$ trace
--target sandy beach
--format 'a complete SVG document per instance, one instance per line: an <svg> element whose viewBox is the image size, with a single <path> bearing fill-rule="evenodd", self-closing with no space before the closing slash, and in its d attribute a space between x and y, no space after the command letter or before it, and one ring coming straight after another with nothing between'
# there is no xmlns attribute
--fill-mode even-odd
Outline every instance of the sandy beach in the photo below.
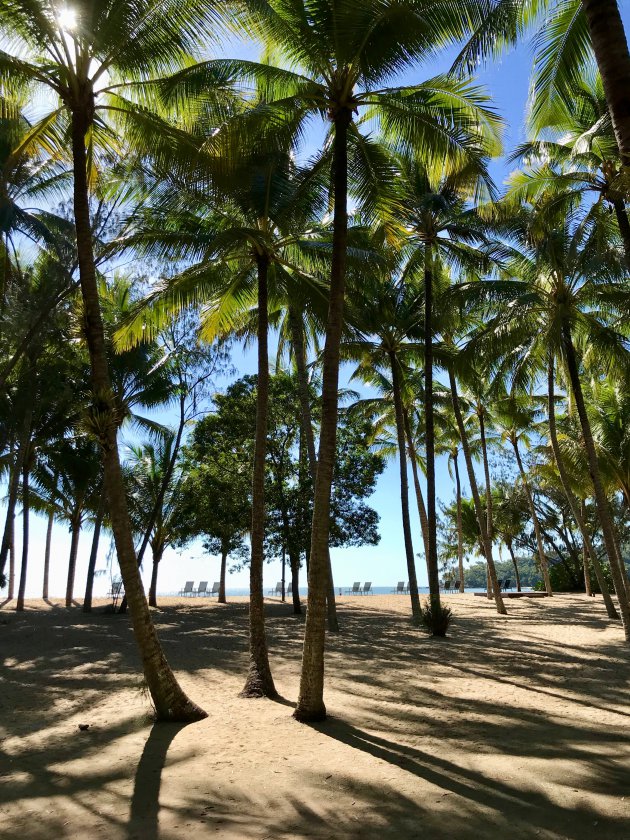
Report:
<svg viewBox="0 0 630 840"><path fill-rule="evenodd" d="M456 615L448 639L431 639L410 625L407 596L343 597L339 601L342 635L329 637L326 698L330 719L314 728L297 723L290 715L297 696L303 621L277 599L266 599L272 670L283 702L239 699L247 663L247 603L243 598L224 606L206 599L165 599L153 614L170 661L187 692L210 713L206 721L185 727L151 723L128 618L97 611L90 617L57 601L32 601L20 616L6 603L0 613L0 641L3 663L0 703L0 836L4 840L94 838L113 840L174 840L178 838L492 838L591 838L630 839L630 653L620 628L607 620L601 601L565 594L551 599L510 601L508 618L498 616L489 601L469 595L446 597Z"/></svg>

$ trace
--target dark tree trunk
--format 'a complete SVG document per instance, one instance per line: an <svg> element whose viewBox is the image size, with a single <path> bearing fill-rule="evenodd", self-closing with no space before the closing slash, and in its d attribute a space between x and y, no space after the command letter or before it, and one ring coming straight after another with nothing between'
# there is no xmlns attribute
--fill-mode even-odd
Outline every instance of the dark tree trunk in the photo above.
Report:
<svg viewBox="0 0 630 840"><path fill-rule="evenodd" d="M255 442L252 489L252 507L250 585L249 630L249 667L245 685L241 693L243 697L277 697L269 662L267 643L265 631L263 582L265 508L265 471L269 389L268 330L268 295L267 280L269 263L267 255L258 255L257 260L258 290L258 363Z"/></svg>
<svg viewBox="0 0 630 840"><path fill-rule="evenodd" d="M218 602L225 604L226 602L226 574L228 551L225 547L222 547L221 557L220 578L219 585Z"/></svg>
<svg viewBox="0 0 630 840"><path fill-rule="evenodd" d="M583 396L576 355L569 327L565 324L563 328L563 342L571 386L581 426L595 498L600 524L617 596L626 639L630 642L630 605L628 599L628 578L620 558L617 540L599 470L595 446Z"/></svg>
<svg viewBox="0 0 630 840"><path fill-rule="evenodd" d="M403 405L404 420L405 422L405 431L409 452L409 459L411 464L413 481L422 535L425 563L428 557L428 522L426 508L419 479L417 449L416 450L408 414Z"/></svg>
<svg viewBox="0 0 630 840"><path fill-rule="evenodd" d="M305 347L302 320L291 305L289 305L288 315L295 358L298 384L298 392L300 403L300 419L302 432L306 443L310 471L313 489L316 483L317 463L310 399ZM327 616L328 630L335 633L339 632L339 626L336 605L334 582L330 552L328 548Z"/></svg>
<svg viewBox="0 0 630 840"><path fill-rule="evenodd" d="M4 572L9 553L15 510L25 454L29 445L31 431L32 405L28 405L25 411L20 435L13 463L11 467L7 505L7 511L0 553L0 575Z"/></svg>
<svg viewBox="0 0 630 840"><path fill-rule="evenodd" d="M68 569L66 593L65 598L65 605L67 609L72 606L73 597L77 555L81 528L81 519L79 513L78 518L73 518L71 525L71 542Z"/></svg>
<svg viewBox="0 0 630 840"><path fill-rule="evenodd" d="M516 558L513 550L513 546L511 540L506 543L512 562L514 568L517 590L517 592L521 592L521 586L520 575Z"/></svg>
<svg viewBox="0 0 630 840"><path fill-rule="evenodd" d="M547 561L545 554L539 520L536 511L533 497L522 461L518 445L518 441L515 437L511 440L523 486L525 491L534 528L540 565L546 592L549 596L553 596Z"/></svg>
<svg viewBox="0 0 630 840"><path fill-rule="evenodd" d="M42 598L46 601L49 597L49 577L52 534L54 519L54 515L51 511L48 515L48 519L45 544L44 566L43 579L43 585Z"/></svg>
<svg viewBox="0 0 630 840"><path fill-rule="evenodd" d="M413 621L419 625L421 619L421 612L416 573L410 522L409 507L409 496L404 416L401 389L399 366L395 353L390 352L390 365L392 376L392 385L394 401L399 459L401 504L404 541Z"/></svg>
<svg viewBox="0 0 630 840"><path fill-rule="evenodd" d="M585 592L588 597L595 597L592 588L590 576L589 557L589 552L585 542L583 541L582 558L585 590ZM585 518L585 504L584 500L581 500L580 509L580 514L583 519Z"/></svg>
<svg viewBox="0 0 630 840"><path fill-rule="evenodd" d="M164 654L152 622L137 564L117 443L118 420L114 396L112 392L93 252L89 204L85 136L91 126L93 103L91 99L86 106L83 102L72 111L72 139L74 182L74 210L81 291L83 303L84 331L90 358L93 399L93 409L100 423L100 443L103 456L105 492L123 582L130 609L133 630L142 660L144 673L158 719L183 722L206 718L206 713L189 699L178 684Z"/></svg>
<svg viewBox="0 0 630 840"><path fill-rule="evenodd" d="M599 68L616 138L624 166L630 166L630 98L628 94L630 87L630 56L622 20L616 0L581 0L586 18L597 63Z"/></svg>
<svg viewBox="0 0 630 840"><path fill-rule="evenodd" d="M19 586L16 607L16 611L23 611L24 607L29 545L29 509L30 505L29 492L29 469L28 458L25 458L22 469L22 493L23 513L22 515L23 527L22 553Z"/></svg>
<svg viewBox="0 0 630 840"><path fill-rule="evenodd" d="M434 614L439 614L440 606L439 578L437 548L437 524L435 470L435 440L433 392L433 273L430 248L427 243L425 253L424 281L425 303L424 334L424 396L427 502L428 538L427 543L427 565L431 607Z"/></svg>
<svg viewBox="0 0 630 840"><path fill-rule="evenodd" d="M328 567L330 501L336 451L340 346L343 324L348 231L347 206L348 166L348 129L351 119L351 111L344 109L334 116L333 167L334 211L331 278L325 345L323 354L322 409L318 463L314 494L310 558L308 574L308 598L299 695L294 715L299 721L310 722L325 720L326 712L323 696L324 678L325 618L329 578Z"/></svg>
<svg viewBox="0 0 630 840"><path fill-rule="evenodd" d="M458 539L458 563L460 582L459 590L461 594L465 594L463 555L463 534L462 511L462 502L461 483L459 471L458 456L458 450L455 448L453 460L456 486L457 523Z"/></svg>
<svg viewBox="0 0 630 840"><path fill-rule="evenodd" d="M92 612L93 589L94 578L101 532L105 509L102 499L96 514L87 574L85 595L83 605L83 612L88 613Z"/></svg>
<svg viewBox="0 0 630 840"><path fill-rule="evenodd" d="M484 412L482 408L478 413L482 451L483 464L485 480L486 508L486 527L490 544L492 546L494 539L493 510L489 469L485 431L485 423ZM488 566L487 575L488 580L487 591L487 596L490 600L493 596L493 591L495 587L495 583L492 579Z"/></svg>
<svg viewBox="0 0 630 840"><path fill-rule="evenodd" d="M159 566L163 553L163 547L152 547L152 571L149 592L149 606L153 607L157 607L157 585Z"/></svg>
<svg viewBox="0 0 630 840"><path fill-rule="evenodd" d="M451 391L451 397L465 460L469 482L479 528L481 545L487 564L489 577L491 581L496 606L498 614L507 614L500 591L497 574L492 555L492 544L489 538L473 465L470 448L458 396L456 379L451 369L449 369L449 383Z"/></svg>
<svg viewBox="0 0 630 840"><path fill-rule="evenodd" d="M302 614L302 609L299 591L299 555L294 551L290 551L289 556L291 572L292 586L292 594L293 612L298 615Z"/></svg>
<svg viewBox="0 0 630 840"><path fill-rule="evenodd" d="M624 247L625 256L626 260L626 264L630 267L630 223L624 201L618 198L612 202L617 220Z"/></svg>
<svg viewBox="0 0 630 840"><path fill-rule="evenodd" d="M16 565L15 546L15 519L14 517L10 525L9 546L9 569L8 592L8 599L12 600L14 596L15 582L15 569Z"/></svg>
<svg viewBox="0 0 630 840"><path fill-rule="evenodd" d="M591 560L605 604L608 618L619 620L619 616L611 598L607 582L598 557L593 548L585 517L583 515L577 500L571 489L569 477L565 467L557 436L555 406L554 358L551 354L548 369L548 416L551 448L553 452L561 483L573 515L580 530L584 546Z"/></svg>

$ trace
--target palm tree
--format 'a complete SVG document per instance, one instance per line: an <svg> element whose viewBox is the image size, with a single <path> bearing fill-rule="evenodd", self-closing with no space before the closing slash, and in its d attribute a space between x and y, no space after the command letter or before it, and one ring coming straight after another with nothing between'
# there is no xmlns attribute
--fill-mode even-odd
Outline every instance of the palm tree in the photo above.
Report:
<svg viewBox="0 0 630 840"><path fill-rule="evenodd" d="M558 356L566 368L568 381L579 419L605 545L627 637L630 641L630 607L627 591L630 586L622 561L603 483L581 381L579 347L588 345L590 357L597 358L600 366L617 364L622 370L627 368L628 358L625 336L616 329L616 318L627 319L627 293L625 289L625 265L608 214L595 204L585 218L568 213L563 223L550 229L545 223L539 225L536 211L524 211L514 225L515 235L520 245L521 255L514 260L511 270L518 279L492 280L468 285L464 291L495 305L500 302L500 311L489 319L484 331L494 354L507 358L516 382L528 381L539 369L543 359L552 371L551 360ZM551 395L553 382L552 376L549 381ZM498 312L490 306L486 311Z"/></svg>
<svg viewBox="0 0 630 840"><path fill-rule="evenodd" d="M86 339L90 358L93 396L92 421L102 447L106 496L121 571L130 608L134 633L141 654L145 676L159 720L195 720L206 715L182 691L169 667L153 626L137 566L117 442L117 421L101 313L90 218L90 176L88 162L96 159L98 141L112 136L103 119L108 113L135 125L138 130L147 129L147 112L129 102L122 93L127 82L150 79L151 74L169 72L185 59L191 46L209 33L215 4L208 2L176 2L172 0L148 0L140 5L128 2L117 4L79 2L74 13L58 13L54 7L21 2L0 8L0 25L14 51L0 53L0 73L45 89L57 98L69 121L72 146L74 218ZM155 131L151 141L158 145L162 135Z"/></svg>
<svg viewBox="0 0 630 840"><path fill-rule="evenodd" d="M393 403L400 474L401 505L406 558L413 620L419 624L421 615L409 514L407 460L407 435L404 404L409 402L405 384L406 362L419 347L409 339L420 330L422 317L421 296L392 277L364 277L361 288L353 292L347 309L346 320L350 335L341 342L341 359L356 359L360 364L352 376L385 391ZM436 600L439 606L439 583Z"/></svg>

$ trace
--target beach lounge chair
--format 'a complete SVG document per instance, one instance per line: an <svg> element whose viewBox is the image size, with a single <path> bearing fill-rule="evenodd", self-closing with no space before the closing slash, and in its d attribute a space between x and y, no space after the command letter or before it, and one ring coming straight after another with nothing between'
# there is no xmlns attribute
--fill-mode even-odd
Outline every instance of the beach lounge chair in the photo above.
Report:
<svg viewBox="0 0 630 840"><path fill-rule="evenodd" d="M402 594L404 591L404 581L398 581L396 589L392 590L391 593L394 594Z"/></svg>
<svg viewBox="0 0 630 840"><path fill-rule="evenodd" d="M286 593L287 597L292 597L293 593L293 583L294 582L290 581L287 588Z"/></svg>
<svg viewBox="0 0 630 840"><path fill-rule="evenodd" d="M406 586L404 587L403 592L405 594L409 594L409 590L410 582L407 582Z"/></svg>
<svg viewBox="0 0 630 840"><path fill-rule="evenodd" d="M361 585L360 581L358 582L354 582L352 588L346 590L346 594L361 594Z"/></svg>
<svg viewBox="0 0 630 840"><path fill-rule="evenodd" d="M269 591L270 596L271 595L282 595L282 583L281 581L277 583L275 588Z"/></svg>
<svg viewBox="0 0 630 840"><path fill-rule="evenodd" d="M505 591L509 590L512 588L510 579L505 579L503 582L502 590Z"/></svg>
<svg viewBox="0 0 630 840"><path fill-rule="evenodd" d="M194 593L195 595L199 596L206 595L207 591L208 581L201 581L198 588Z"/></svg>
<svg viewBox="0 0 630 840"><path fill-rule="evenodd" d="M194 595L194 581L186 581L184 588L180 590L179 595Z"/></svg>
<svg viewBox="0 0 630 840"><path fill-rule="evenodd" d="M363 588L359 590L361 595L362 594L373 594L371 587L372 586L371 582L366 582L363 587Z"/></svg>
<svg viewBox="0 0 630 840"><path fill-rule="evenodd" d="M460 580L455 580L453 584L453 592L459 592L460 586Z"/></svg>
<svg viewBox="0 0 630 840"><path fill-rule="evenodd" d="M220 584L219 582L214 582L213 585L212 590L208 593L210 596L219 594Z"/></svg>
<svg viewBox="0 0 630 840"><path fill-rule="evenodd" d="M111 582L111 587L107 595L112 598L112 605L113 609L115 609L122 594L123 588L123 583L122 578L114 578Z"/></svg>

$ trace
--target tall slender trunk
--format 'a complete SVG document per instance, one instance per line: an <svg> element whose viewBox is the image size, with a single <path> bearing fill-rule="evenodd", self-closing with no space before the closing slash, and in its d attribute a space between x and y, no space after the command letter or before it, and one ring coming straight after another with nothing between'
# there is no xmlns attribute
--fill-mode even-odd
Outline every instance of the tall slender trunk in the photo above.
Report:
<svg viewBox="0 0 630 840"><path fill-rule="evenodd" d="M428 539L427 544L427 562L429 593L432 612L439 615L440 605L439 578L437 548L437 523L435 469L435 434L433 380L433 277L432 254L428 242L425 246L424 279L425 309L424 326L424 398L427 500Z"/></svg>
<svg viewBox="0 0 630 840"><path fill-rule="evenodd" d="M477 483L467 434L459 402L456 379L451 369L449 367L449 383L451 391L451 398L461 441L470 486L480 533L481 545L487 564L488 575L491 581L497 612L501 614L507 614L498 583L498 579L492 555L492 544L489 538Z"/></svg>
<svg viewBox="0 0 630 840"><path fill-rule="evenodd" d="M152 546L152 571L149 592L149 605L153 607L157 607L157 585L159 566L163 553L163 546Z"/></svg>
<svg viewBox="0 0 630 840"><path fill-rule="evenodd" d="M569 326L564 324L562 330L562 336L570 382L580 422L589 467L589 471L593 485L598 516L613 578L626 639L630 642L630 606L628 596L628 578L620 558L617 541L606 497L601 479L595 446L583 396L576 355Z"/></svg>
<svg viewBox="0 0 630 840"><path fill-rule="evenodd" d="M9 545L9 568L8 591L8 599L12 600L14 596L15 584L16 553L15 550L15 518L14 516L10 524Z"/></svg>
<svg viewBox="0 0 630 840"><path fill-rule="evenodd" d="M582 557L584 578L585 592L588 597L594 597L594 594L592 590L590 575L589 558L589 552L585 542L583 541ZM585 503L582 498L580 505L580 514L583 519L585 516Z"/></svg>
<svg viewBox="0 0 630 840"><path fill-rule="evenodd" d="M228 551L226 547L222 546L221 555L220 577L218 597L218 602L225 604L226 602L226 574Z"/></svg>
<svg viewBox="0 0 630 840"><path fill-rule="evenodd" d="M81 516L79 512L78 516L73 517L71 524L71 542L68 567L67 583L65 599L65 604L66 608L71 608L73 599L76 564L81 528Z"/></svg>
<svg viewBox="0 0 630 840"><path fill-rule="evenodd" d="M101 497L95 520L87 574L85 595L83 605L83 613L90 613L92 610L93 588L95 570L97 561L101 530L105 512L105 507L103 498Z"/></svg>
<svg viewBox="0 0 630 840"><path fill-rule="evenodd" d="M0 575L4 572L9 553L13 523L24 459L30 440L32 416L32 405L30 401L25 410L21 429L13 463L11 467L5 525L0 552Z"/></svg>
<svg viewBox="0 0 630 840"><path fill-rule="evenodd" d="M158 719L183 722L206 718L206 713L189 699L179 685L165 657L152 622L137 564L117 443L118 421L114 397L111 386L92 244L85 138L92 121L93 101L90 94L88 105L82 102L72 110L72 141L74 180L74 215L76 231L80 281L84 314L84 328L90 359L94 411L99 423L105 482L105 493L122 577L130 609L133 630L142 660L144 673Z"/></svg>
<svg viewBox="0 0 630 840"><path fill-rule="evenodd" d="M421 612L416 573L410 522L409 507L409 496L405 429L399 366L398 360L394 352L389 352L396 423L400 476L400 490L403 532L412 611L412 617L415 623L421 623Z"/></svg>
<svg viewBox="0 0 630 840"><path fill-rule="evenodd" d="M23 523L22 544L22 553L19 586L16 607L16 611L24 611L24 606L27 572L29 541L29 513L30 509L29 478L29 461L26 457L23 462L22 473L22 504L23 508L22 519Z"/></svg>
<svg viewBox="0 0 630 840"><path fill-rule="evenodd" d="M453 459L456 487L457 522L458 540L458 564L460 580L459 590L461 594L465 594L463 555L463 534L462 511L462 501L461 484L458 459L458 449L454 449Z"/></svg>
<svg viewBox="0 0 630 840"><path fill-rule="evenodd" d="M511 539L510 541L506 543L512 562L515 574L516 584L517 588L517 592L521 592L521 586L520 575L516 558L514 552L513 547Z"/></svg>
<svg viewBox="0 0 630 840"><path fill-rule="evenodd" d="M622 20L619 10L617 0L582 0L583 7L597 63L599 68L615 134L624 166L630 166L630 100L627 93L630 88L630 54Z"/></svg>
<svg viewBox="0 0 630 840"><path fill-rule="evenodd" d="M50 560L52 537L52 533L54 522L54 515L52 511L48 515L47 529L46 533L44 561L43 582L42 598L46 601L49 597L49 582Z"/></svg>
<svg viewBox="0 0 630 840"><path fill-rule="evenodd" d="M326 600L329 580L328 567L330 501L336 451L340 346L343 322L348 230L347 206L348 170L348 129L352 116L350 110L344 109L334 116L333 167L334 209L331 276L325 346L323 354L322 410L317 473L315 482L308 583L308 596L301 675L298 700L294 715L301 722L325 720L326 710L323 698Z"/></svg>
<svg viewBox="0 0 630 840"><path fill-rule="evenodd" d="M306 361L306 352L302 327L302 320L296 312L293 306L289 304L288 316L296 365L298 388L298 393L300 404L300 421L303 434L306 442L310 473L313 487L316 483L317 461L311 409ZM339 624L337 615L334 582L330 552L328 547L327 619L329 632L339 632Z"/></svg>
<svg viewBox="0 0 630 840"><path fill-rule="evenodd" d="M554 358L551 354L548 369L548 416L551 446L563 489L571 510L582 536L583 543L591 560L609 618L618 620L619 616L611 598L607 582L599 559L593 548L591 538L586 523L586 519L570 486L570 481L560 449L557 435L555 405Z"/></svg>
<svg viewBox="0 0 630 840"><path fill-rule="evenodd" d="M483 407L478 412L484 473L486 488L486 525L490 550L491 552L494 539L493 510L492 502L491 487L485 430L485 420ZM493 597L498 584L492 577L489 564L488 566L487 575L490 584L487 587L487 596L489 600Z"/></svg>
<svg viewBox="0 0 630 840"><path fill-rule="evenodd" d="M403 405L403 410L405 426L405 431L409 453L409 459L411 464L414 487L422 535L425 561L428 556L428 522L426 508L419 477L417 452L413 438L409 416Z"/></svg>
<svg viewBox="0 0 630 840"><path fill-rule="evenodd" d="M540 565L547 594L552 597L552 589L546 557L543 544L540 523L536 511L533 496L522 461L518 445L518 441L516 437L512 437L511 441L514 451L519 471L527 499L534 528Z"/></svg>
<svg viewBox="0 0 630 840"><path fill-rule="evenodd" d="M617 198L612 202L623 243L626 263L630 268L630 223L624 201L621 199Z"/></svg>
<svg viewBox="0 0 630 840"><path fill-rule="evenodd" d="M252 489L252 511L250 579L249 636L249 667L245 685L241 693L244 697L259 697L264 696L275 698L277 694L270 668L265 630L263 580L265 513L265 470L269 391L268 330L268 273L269 261L267 255L257 255L258 297L258 361L255 442Z"/></svg>

